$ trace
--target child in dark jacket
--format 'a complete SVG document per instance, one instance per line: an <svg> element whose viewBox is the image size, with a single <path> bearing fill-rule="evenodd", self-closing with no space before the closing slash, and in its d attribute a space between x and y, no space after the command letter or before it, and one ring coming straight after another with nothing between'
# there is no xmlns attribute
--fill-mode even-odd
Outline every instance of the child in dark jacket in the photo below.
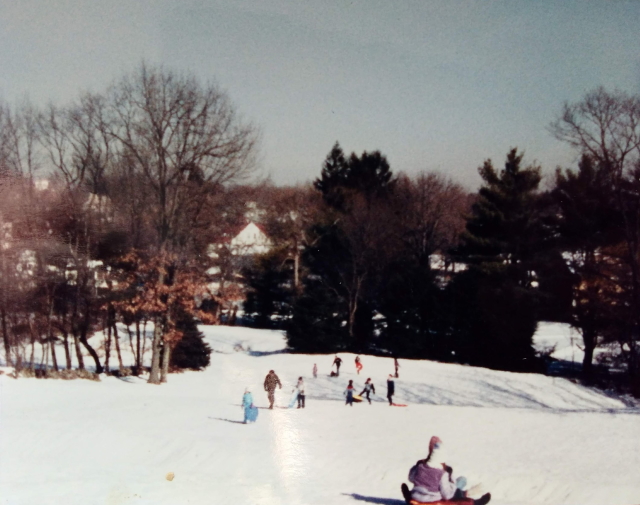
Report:
<svg viewBox="0 0 640 505"><path fill-rule="evenodd" d="M395 392L395 384L393 375L389 374L389 376L387 380L387 396L389 403L390 406L392 406L393 402L392 398Z"/></svg>

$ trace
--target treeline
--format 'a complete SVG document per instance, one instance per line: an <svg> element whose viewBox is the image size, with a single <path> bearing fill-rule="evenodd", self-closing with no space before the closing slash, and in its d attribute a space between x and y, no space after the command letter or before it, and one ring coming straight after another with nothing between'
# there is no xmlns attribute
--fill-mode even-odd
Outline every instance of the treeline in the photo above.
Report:
<svg viewBox="0 0 640 505"><path fill-rule="evenodd" d="M209 350L197 330L196 320L216 322L221 295L210 290L206 270L211 267L206 246L223 234L228 223L238 219L233 203L239 199L230 187L251 172L257 134L254 128L239 119L227 96L213 85L202 85L193 78L143 64L136 71L116 81L103 92L86 93L67 106L51 105L41 110L30 105L0 106L0 331L7 365L47 373L71 369L74 359L81 370L86 369L82 348L89 354L92 367L97 373L116 367L121 374L141 372L146 348L151 350L149 383L165 382L170 366L197 368L207 365ZM103 360L88 338L101 329L104 333ZM127 338L136 365L131 368L123 366L122 352ZM118 321L128 326L128 336L119 334ZM145 330L148 322L153 334L148 345ZM64 356L56 355L56 344L62 344ZM202 310L202 301L208 300L209 311Z"/></svg>
<svg viewBox="0 0 640 505"><path fill-rule="evenodd" d="M543 188L540 166L523 164L523 154L512 148L498 167L489 159L478 169L483 182L477 194L467 194L460 185L442 175L422 174L414 177L393 174L386 158L379 151L347 156L337 143L329 153L312 188L282 199L281 210L264 223L279 246L244 272L251 288L245 308L256 326L286 328L290 347L299 352L374 352L451 361L516 371L540 370L543 364L532 348L532 338L539 320L570 322L583 335L584 373L588 379L594 373L594 349L608 345L610 364L626 371L635 394L640 394L639 342L640 328L640 97L598 89L576 104L568 104L550 128L555 137L574 146L580 158L576 167L559 169Z"/></svg>
<svg viewBox="0 0 640 505"><path fill-rule="evenodd" d="M241 120L224 92L189 77L144 64L101 92L83 94L67 106L0 105L0 331L7 364L35 369L85 367L83 348L95 371L141 372L146 348L150 350L150 383L165 381L171 366L206 367L209 351L197 334L197 321L217 323L246 296L243 319L256 326L285 328L290 348L302 352L362 351L459 362L508 370L540 370L542 365L531 344L538 320L570 322L583 335L585 375L592 375L596 347L610 345L612 363L625 371L636 394L640 393L638 341L640 337L640 98L600 89L565 107L550 127L554 136L576 148L577 166L559 170L543 185L540 166L524 164L522 152L512 148L498 165L487 159L479 169L483 186L473 194L443 174L395 174L381 151L347 155L336 142L313 184L291 187L246 183L255 163L257 129ZM249 219L260 224L274 245L269 253L253 258L228 248L230 236ZM125 341L136 363L130 371L123 365L122 352ZM88 339L99 330L105 335L97 350ZM145 326L153 333L147 343ZM55 355L60 345L65 356Z"/></svg>

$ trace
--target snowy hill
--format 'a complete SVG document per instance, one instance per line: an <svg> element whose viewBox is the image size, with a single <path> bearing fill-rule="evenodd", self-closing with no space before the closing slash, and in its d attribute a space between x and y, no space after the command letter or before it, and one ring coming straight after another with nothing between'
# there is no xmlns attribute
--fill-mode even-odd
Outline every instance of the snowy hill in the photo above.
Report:
<svg viewBox="0 0 640 505"><path fill-rule="evenodd" d="M393 360L362 355L363 371L358 377L351 354L340 354L344 361L340 378L328 377L333 356L288 354L281 332L219 326L201 328L214 351L211 366L205 371L170 375L167 385L148 386L143 379L103 377L100 382L0 378L0 505L58 504L293 504L403 504L399 489L414 461L425 456L430 435L437 434L444 442L447 458L456 475L465 475L478 494L490 490L496 505L555 504L631 505L640 503L640 410L627 408L621 401L563 379L527 374L517 374L425 361L400 360L400 378L396 380L396 401L409 404L407 408L387 406L385 380L393 370ZM256 425L243 425L240 399L246 385L252 389L257 406L269 405L261 385L268 370L275 369L284 385L276 394L276 406L285 407L298 376L304 376L307 384L307 409L261 409ZM367 377L372 377L377 392L372 405L344 406L343 392L349 378L360 388ZM317 380L310 375L314 362L319 368ZM172 481L165 478L170 471L176 475Z"/></svg>

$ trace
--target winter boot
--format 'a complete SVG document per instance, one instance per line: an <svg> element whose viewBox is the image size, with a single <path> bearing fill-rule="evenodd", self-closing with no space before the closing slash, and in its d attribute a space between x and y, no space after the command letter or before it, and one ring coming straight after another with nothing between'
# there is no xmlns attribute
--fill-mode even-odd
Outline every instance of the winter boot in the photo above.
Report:
<svg viewBox="0 0 640 505"><path fill-rule="evenodd" d="M407 504L409 504L412 498L409 490L407 485L404 482L401 486L401 490L404 498Z"/></svg>
<svg viewBox="0 0 640 505"><path fill-rule="evenodd" d="M490 493L486 493L480 498L474 501L474 505L485 505L489 502L491 498L491 494Z"/></svg>

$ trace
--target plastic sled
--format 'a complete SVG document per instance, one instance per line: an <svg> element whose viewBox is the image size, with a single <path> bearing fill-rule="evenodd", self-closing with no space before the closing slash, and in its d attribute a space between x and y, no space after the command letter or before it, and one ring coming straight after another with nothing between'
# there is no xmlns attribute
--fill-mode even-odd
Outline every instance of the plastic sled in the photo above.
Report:
<svg viewBox="0 0 640 505"><path fill-rule="evenodd" d="M248 409L247 413L246 418L247 416L247 421L254 422L257 420L258 414L258 408L254 406L252 406Z"/></svg>
<svg viewBox="0 0 640 505"><path fill-rule="evenodd" d="M471 498L464 498L456 500L442 500L434 502L420 502L412 499L407 503L410 505L474 505L475 500Z"/></svg>
<svg viewBox="0 0 640 505"><path fill-rule="evenodd" d="M363 398L359 395L353 395L353 401L356 402L362 402L363 400Z"/></svg>
<svg viewBox="0 0 640 505"><path fill-rule="evenodd" d="M298 392L295 392L291 398L291 399L288 405L288 408L293 408L298 398Z"/></svg>

